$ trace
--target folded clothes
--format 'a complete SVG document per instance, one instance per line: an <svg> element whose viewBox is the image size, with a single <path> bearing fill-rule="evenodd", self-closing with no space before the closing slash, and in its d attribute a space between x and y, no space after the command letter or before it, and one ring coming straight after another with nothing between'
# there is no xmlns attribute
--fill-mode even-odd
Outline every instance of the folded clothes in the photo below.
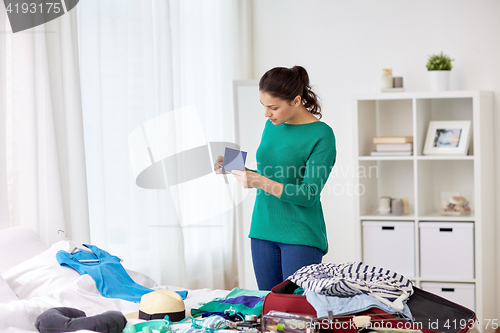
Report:
<svg viewBox="0 0 500 333"><path fill-rule="evenodd" d="M224 318L224 319L232 321L232 322L241 321L243 320L245 316L243 313L239 312L226 311L224 312L205 312L202 314L202 318L211 317L209 316L217 315Z"/></svg>
<svg viewBox="0 0 500 333"><path fill-rule="evenodd" d="M328 317L328 312L331 311L334 316L337 316L353 314L375 307L383 310L388 313L392 314L399 313L403 315L408 319L412 319L412 315L410 310L405 301L403 309L400 313L390 306L372 297L365 294L361 294L349 297L328 296L319 294L315 292L309 291L305 293L307 301L313 306L317 313L317 317Z"/></svg>
<svg viewBox="0 0 500 333"><path fill-rule="evenodd" d="M85 313L78 309L67 307L58 307L47 310L37 317L35 324L35 326L40 333L48 333L71 332L79 330L89 330L104 333L118 333L122 332L127 322L127 320L120 311L108 311L98 315L87 317Z"/></svg>
<svg viewBox="0 0 500 333"><path fill-rule="evenodd" d="M270 291L262 291L234 288L225 298L216 298L198 308L191 308L191 314L194 318L206 312L214 313L218 312L222 312L230 310L235 312L239 312L245 315L250 314L261 316L262 314L263 302L264 298Z"/></svg>

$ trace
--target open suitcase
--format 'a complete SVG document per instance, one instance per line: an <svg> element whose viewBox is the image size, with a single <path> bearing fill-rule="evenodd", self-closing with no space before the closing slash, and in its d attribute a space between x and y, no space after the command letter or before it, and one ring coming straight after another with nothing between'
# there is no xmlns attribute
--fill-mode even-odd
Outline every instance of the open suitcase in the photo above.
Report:
<svg viewBox="0 0 500 333"><path fill-rule="evenodd" d="M370 316L372 322L379 322L384 321L387 327L397 328L416 329L426 333L444 332L445 333L464 333L468 330L473 327L476 319L475 313L471 310L434 294L425 291L413 286L414 292L407 302L407 304L411 311L414 319L413 325L407 320L387 313L379 308L371 308L361 313L356 313L355 316L361 316L365 315ZM307 301L306 296L292 294L299 287L291 281L286 280L273 288L269 294L265 297L263 304L263 316L272 310L302 315L316 316L316 312L312 305ZM321 331L327 331L337 333L357 332L352 325L323 325ZM355 315L329 318L329 324L333 322L348 322L352 320ZM317 318L321 323L326 318Z"/></svg>

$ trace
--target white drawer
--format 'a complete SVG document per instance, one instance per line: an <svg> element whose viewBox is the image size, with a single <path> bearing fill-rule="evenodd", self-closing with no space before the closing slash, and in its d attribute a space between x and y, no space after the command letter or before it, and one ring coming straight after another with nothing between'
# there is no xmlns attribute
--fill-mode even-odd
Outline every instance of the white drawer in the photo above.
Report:
<svg viewBox="0 0 500 333"><path fill-rule="evenodd" d="M472 283L443 283L425 282L421 282L421 289L425 290L432 293L440 296L453 302L461 305L475 312L475 285Z"/></svg>
<svg viewBox="0 0 500 333"><path fill-rule="evenodd" d="M424 278L448 278L452 279L461 278L474 278L474 230L473 223L465 222L423 222L419 224L420 234L420 276Z"/></svg>
<svg viewBox="0 0 500 333"><path fill-rule="evenodd" d="M411 277L415 276L415 262L414 239L414 222L402 221L362 221L363 231L363 263L374 266L391 270L400 274L406 277Z"/></svg>

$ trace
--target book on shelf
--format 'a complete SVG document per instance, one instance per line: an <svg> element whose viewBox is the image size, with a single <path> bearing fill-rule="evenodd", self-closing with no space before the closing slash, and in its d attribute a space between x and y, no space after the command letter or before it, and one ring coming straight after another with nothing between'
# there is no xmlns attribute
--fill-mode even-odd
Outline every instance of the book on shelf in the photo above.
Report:
<svg viewBox="0 0 500 333"><path fill-rule="evenodd" d="M379 136L377 137L373 137L373 143L376 144L396 144L413 143L413 136Z"/></svg>
<svg viewBox="0 0 500 333"><path fill-rule="evenodd" d="M413 144L411 143L403 143L401 144L376 144L376 151L412 151L413 149Z"/></svg>
<svg viewBox="0 0 500 333"><path fill-rule="evenodd" d="M413 152L411 151L372 151L371 154L371 156L412 156Z"/></svg>

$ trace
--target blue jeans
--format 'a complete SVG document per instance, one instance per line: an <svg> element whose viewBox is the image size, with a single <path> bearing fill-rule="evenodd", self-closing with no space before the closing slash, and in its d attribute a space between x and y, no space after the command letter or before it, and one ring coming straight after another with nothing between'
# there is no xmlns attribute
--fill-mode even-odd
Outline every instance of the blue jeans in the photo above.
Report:
<svg viewBox="0 0 500 333"><path fill-rule="evenodd" d="M253 265L256 278L259 290L269 290L286 279L291 275L304 266L314 264L318 264L322 262L323 251L315 247L300 245L294 245L275 242L251 238L251 246Z"/></svg>

